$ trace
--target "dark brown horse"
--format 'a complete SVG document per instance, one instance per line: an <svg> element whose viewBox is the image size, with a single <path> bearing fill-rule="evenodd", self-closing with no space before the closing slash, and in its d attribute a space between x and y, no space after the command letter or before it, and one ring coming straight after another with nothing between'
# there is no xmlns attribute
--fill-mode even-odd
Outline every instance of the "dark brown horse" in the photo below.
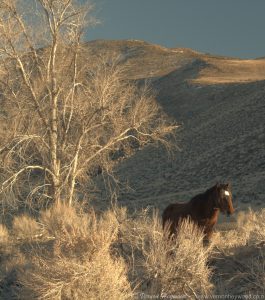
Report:
<svg viewBox="0 0 265 300"><path fill-rule="evenodd" d="M217 223L218 216L220 211L229 215L233 213L234 211L232 200L231 188L230 184L217 184L203 193L194 196L188 203L177 203L171 204L167 206L162 215L163 223L163 229L168 223L170 236L177 233L177 228L182 219L189 218L196 224L200 227L202 227L205 235L205 241L209 240L212 234L214 225Z"/></svg>

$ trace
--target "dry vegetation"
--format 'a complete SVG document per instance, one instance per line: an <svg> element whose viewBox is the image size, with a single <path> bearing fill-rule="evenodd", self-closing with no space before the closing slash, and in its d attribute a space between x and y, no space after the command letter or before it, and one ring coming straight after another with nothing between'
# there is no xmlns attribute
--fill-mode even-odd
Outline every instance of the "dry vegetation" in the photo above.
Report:
<svg viewBox="0 0 265 300"><path fill-rule="evenodd" d="M202 295L207 297L214 294L224 294L239 295L256 294L263 295L265 274L264 261L264 245L265 239L264 222L265 210L255 213L251 211L239 215L234 229L217 231L211 244L206 247L202 244L203 234L194 224L184 222L176 240L167 239L163 233L159 216L156 211L152 213L145 211L129 216L125 208L114 208L97 216L93 210L86 212L80 207L75 208L59 204L43 211L37 219L23 215L16 217L9 229L2 224L0 230L1 272L0 299L137 299L151 294L166 299L172 296L181 295L194 299Z"/></svg>
<svg viewBox="0 0 265 300"><path fill-rule="evenodd" d="M200 71L198 78L196 78L193 82L205 85L212 84L219 84L240 82L243 83L259 81L264 80L264 73L265 59L255 60L226 59L210 57L204 59L207 67Z"/></svg>
<svg viewBox="0 0 265 300"><path fill-rule="evenodd" d="M210 245L203 246L203 234L193 223L184 222L175 241L166 237L167 233L163 232L158 212L144 211L129 216L125 208L114 207L98 216L94 210L78 206L77 196L85 196L87 186L99 166L103 172L112 176L111 170L118 160L114 156L129 156L136 150L150 142L158 142L168 146L167 137L177 126L165 117L148 87L139 88L136 84L125 80L124 70L117 60L104 57L88 66L83 65L81 36L87 19L84 7L71 0L63 1L37 0L40 15L35 15L45 29L40 41L35 41L36 36L18 8L18 1L2 0L0 6L0 66L1 112L0 141L0 185L2 212L0 228L0 299L134 299L152 296L163 299L179 296L195 299L201 296L209 297L214 294L264 294L265 278L264 256L265 232L265 210L256 213L252 211L238 216L237 223L233 229L218 231ZM25 214L19 210L22 206L36 209ZM38 44L46 45L46 49L38 49ZM54 203L43 208L47 201ZM11 215L16 208L18 215Z"/></svg>
<svg viewBox="0 0 265 300"><path fill-rule="evenodd" d="M126 71L117 57L101 56L90 58L90 63L84 63L82 36L91 18L92 5L86 5L79 1L70 0L66 1L37 0L29 11L15 0L3 0L0 5L0 88L1 100L0 123L2 127L0 139L0 189L2 209L7 206L18 207L24 206L38 209L50 202L57 202L62 200L71 204L76 200L85 197L89 192L88 186L93 176L102 173L112 176L112 169L119 158L128 156L148 143L161 143L168 147L167 138L178 126L167 118L157 103L154 94L146 84L138 85L125 79ZM35 31L35 23L40 24L43 28Z"/></svg>
<svg viewBox="0 0 265 300"><path fill-rule="evenodd" d="M265 209L255 212L249 208L249 212L240 212L237 217L237 221L233 229L218 232L215 236L214 242L218 250L215 267L219 276L214 278L217 286L217 292L222 293L219 291L228 291L232 294L237 294L265 295L265 267L264 263L265 253Z"/></svg>

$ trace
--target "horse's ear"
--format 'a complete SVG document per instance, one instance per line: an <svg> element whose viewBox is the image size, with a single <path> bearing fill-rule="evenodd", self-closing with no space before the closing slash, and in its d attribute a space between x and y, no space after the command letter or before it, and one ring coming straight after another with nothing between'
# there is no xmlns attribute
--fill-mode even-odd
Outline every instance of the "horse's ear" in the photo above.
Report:
<svg viewBox="0 0 265 300"><path fill-rule="evenodd" d="M218 188L219 186L220 188L220 186L219 182L216 182L215 186Z"/></svg>

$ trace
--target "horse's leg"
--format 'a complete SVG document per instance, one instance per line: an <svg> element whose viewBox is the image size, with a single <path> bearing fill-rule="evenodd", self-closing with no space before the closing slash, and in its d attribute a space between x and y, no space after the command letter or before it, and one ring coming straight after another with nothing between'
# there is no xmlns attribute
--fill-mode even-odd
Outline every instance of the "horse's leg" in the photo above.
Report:
<svg viewBox="0 0 265 300"><path fill-rule="evenodd" d="M176 227L175 223L168 219L169 220L165 220L164 224L163 229L165 236L170 239L174 237L176 232Z"/></svg>
<svg viewBox="0 0 265 300"><path fill-rule="evenodd" d="M205 234L203 241L203 244L206 245L204 246L209 245L211 238L213 234L213 226L208 226L210 227L205 228L204 232Z"/></svg>

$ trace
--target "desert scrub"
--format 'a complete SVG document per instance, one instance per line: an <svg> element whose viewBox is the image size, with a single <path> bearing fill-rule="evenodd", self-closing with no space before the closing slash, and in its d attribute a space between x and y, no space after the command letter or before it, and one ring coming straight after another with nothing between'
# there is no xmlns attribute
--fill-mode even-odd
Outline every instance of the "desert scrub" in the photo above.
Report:
<svg viewBox="0 0 265 300"><path fill-rule="evenodd" d="M41 213L37 222L43 230L43 236L33 239L22 233L18 240L16 236L20 231L12 229L8 231L3 225L3 240L2 247L9 245L9 250L2 253L1 279L13 290L15 285L21 299L137 299L143 295L150 295L162 298L181 295L193 299L203 295L208 298L213 294L249 295L264 294L265 255L264 236L265 210L258 211L240 212L232 229L215 233L212 241L207 247L203 246L203 234L199 228L189 221L182 222L176 239L170 239L162 229L160 217L157 212L143 210L129 215L124 207L115 207L97 216L92 209L86 211L62 204L58 204ZM19 224L32 222L31 218L21 216L17 219Z"/></svg>
<svg viewBox="0 0 265 300"><path fill-rule="evenodd" d="M214 242L217 249L215 261L215 273L214 280L217 294L224 294L243 295L241 294L261 295L265 294L265 266L264 262L265 256L265 209L255 212L250 209L246 212L238 212L237 219L234 228L230 230L222 232L218 232L215 236Z"/></svg>
<svg viewBox="0 0 265 300"><path fill-rule="evenodd" d="M132 298L132 292L130 284L127 277L127 267L123 259L113 254L111 247L117 238L118 234L118 223L114 214L110 210L98 218L92 209L88 214L81 210L77 211L75 208L61 204L57 204L41 214L40 221L43 225L46 231L47 237L53 238L52 243L50 248L38 246L32 250L31 267L20 276L20 283L23 288L22 291L23 299L28 299L29 295L35 299L127 299Z"/></svg>
<svg viewBox="0 0 265 300"><path fill-rule="evenodd" d="M42 235L42 227L40 223L39 223L33 218L27 215L22 215L14 217L12 225L13 236L20 239L33 239Z"/></svg>
<svg viewBox="0 0 265 300"><path fill-rule="evenodd" d="M175 240L169 239L163 229L157 212L151 213L145 210L129 217L125 208L116 208L109 210L98 216L92 210L88 212L61 204L57 204L48 210L42 212L39 221L45 229L46 235L50 241L49 248L43 241L36 246L32 245L31 253L29 262L30 266L20 274L19 281L22 299L28 299L29 295L33 299L138 299L139 292L164 297L168 295L185 295L189 297L195 297L199 295L210 295L213 287L210 281L211 277L211 271L207 264L211 251L211 247L203 247L203 234L193 223L185 222L181 225L179 234Z"/></svg>
<svg viewBox="0 0 265 300"><path fill-rule="evenodd" d="M8 230L5 225L1 224L0 225L0 245L1 245L7 242L9 238L9 235Z"/></svg>
<svg viewBox="0 0 265 300"><path fill-rule="evenodd" d="M219 232L215 235L214 242L217 246L223 249L227 248L227 249L231 248L247 246L254 245L252 246L263 244L265 243L265 209L261 209L260 211L255 212L249 208L248 211L242 211L237 214L236 221L233 229Z"/></svg>
<svg viewBox="0 0 265 300"><path fill-rule="evenodd" d="M122 211L123 219L120 229L120 252L130 266L129 278L135 283L135 292L164 297L167 295L185 295L189 297L196 297L196 295L210 295L213 287L210 281L211 277L211 271L207 264L208 259L212 250L211 246L203 247L203 233L198 227L191 222L187 221L183 222L180 228L178 236L174 239L168 238L168 234L162 230L160 218L155 211L151 217L146 210L134 218L124 217L124 211Z"/></svg>
<svg viewBox="0 0 265 300"><path fill-rule="evenodd" d="M29 290L31 295L35 295L33 299L82 299L130 299L132 294L129 283L126 276L127 268L123 260L119 258L112 257L109 253L99 249L95 253L85 260L66 256L56 256L52 257L35 255L32 261L32 268L22 274L20 282L23 287L24 299L28 299L27 296Z"/></svg>

